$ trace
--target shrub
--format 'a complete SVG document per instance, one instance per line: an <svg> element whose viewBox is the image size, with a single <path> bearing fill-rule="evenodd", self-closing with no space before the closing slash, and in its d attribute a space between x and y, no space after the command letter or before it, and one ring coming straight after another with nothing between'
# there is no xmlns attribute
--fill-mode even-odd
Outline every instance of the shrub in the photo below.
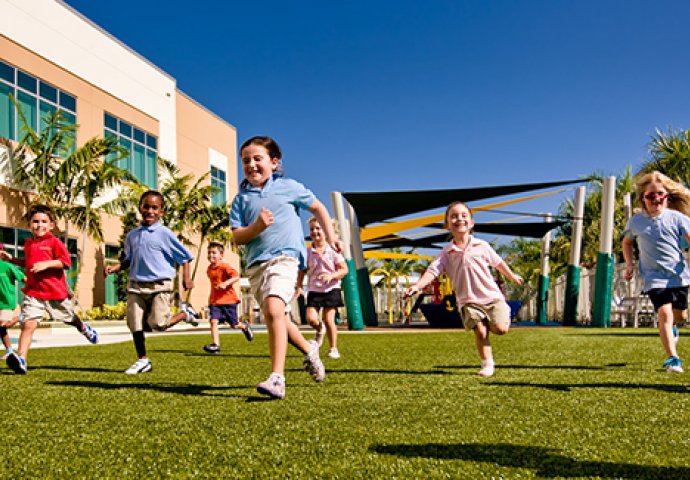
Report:
<svg viewBox="0 0 690 480"><path fill-rule="evenodd" d="M87 315L94 320L126 320L126 302L119 301L116 305L103 305L99 307L95 307L87 311Z"/></svg>

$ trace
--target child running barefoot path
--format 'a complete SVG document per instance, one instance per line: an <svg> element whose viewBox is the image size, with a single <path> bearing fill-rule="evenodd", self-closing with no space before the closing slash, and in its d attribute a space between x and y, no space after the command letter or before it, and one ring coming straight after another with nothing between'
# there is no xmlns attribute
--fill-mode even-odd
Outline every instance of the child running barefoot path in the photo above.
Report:
<svg viewBox="0 0 690 480"><path fill-rule="evenodd" d="M683 240L690 242L690 219L687 215L690 211L690 191L659 172L655 171L639 178L636 183L636 191L642 210L631 217L626 226L622 243L622 251L626 264L625 279L632 279L634 268L633 246L636 240L639 251L639 269L644 281L643 292L649 296L657 314L659 334L667 359L662 366L670 373L683 373L682 362L677 353L678 330L674 324L684 319L688 304L688 287L690 283L690 272L684 257L682 247Z"/></svg>
<svg viewBox="0 0 690 480"><path fill-rule="evenodd" d="M29 213L29 227L33 237L26 240L24 246L25 259L13 257L6 251L0 251L1 259L25 268L26 272L26 283L23 290L25 297L22 305L21 320L21 331L19 341L18 353L11 352L6 359L7 364L16 374L24 374L28 371L26 359L35 331L46 313L50 318L72 325L93 344L98 343L98 334L93 328L85 323L75 314L66 281L65 270L71 266L70 256L64 244L50 232L55 228L55 217L51 207L40 204L31 207Z"/></svg>
<svg viewBox="0 0 690 480"><path fill-rule="evenodd" d="M284 178L279 168L282 154L276 142L271 137L253 137L243 143L240 153L245 178L240 185L240 190L232 204L230 222L235 243L246 246L245 262L252 292L261 308L268 330L268 338L272 372L268 379L257 386L257 391L272 398L281 399L285 397L285 381L284 372L288 341L304 354L304 365L314 380L321 383L325 378L325 369L319 357L318 347L307 342L297 327L289 318L290 301L294 297L298 272L306 267L306 250L298 209L306 209L314 215L325 232L327 240L337 252L341 250L341 244L335 237L330 216L326 208L311 191L295 180Z"/></svg>
<svg viewBox="0 0 690 480"><path fill-rule="evenodd" d="M144 329L163 331L182 321L189 323L194 326L198 325L195 311L187 304L180 304L181 311L175 315L171 315L170 309L173 292L173 282L176 276L175 265L182 265L183 287L188 290L193 288L189 263L194 258L169 228L161 224L160 220L164 212L164 203L162 195L157 191L149 190L140 197L139 210L142 219L139 226L126 235L124 250L124 258L122 263L104 267L105 276L119 271L123 268L130 268L129 281L127 289L127 321L138 358L135 363L124 373L132 375L152 371L152 364L147 355Z"/></svg>
<svg viewBox="0 0 690 480"><path fill-rule="evenodd" d="M495 366L489 336L490 332L499 335L507 333L510 326L510 309L492 275L489 267L495 268L513 282L521 284L523 280L519 275L514 274L508 266L486 241L474 238L471 234L474 223L470 208L462 202L454 202L448 206L445 215L445 227L452 233L453 240L430 265L416 284L406 290L405 295L410 296L416 294L444 272L450 277L465 329L474 331L476 345L481 361L481 368L477 374L486 377L493 375Z"/></svg>

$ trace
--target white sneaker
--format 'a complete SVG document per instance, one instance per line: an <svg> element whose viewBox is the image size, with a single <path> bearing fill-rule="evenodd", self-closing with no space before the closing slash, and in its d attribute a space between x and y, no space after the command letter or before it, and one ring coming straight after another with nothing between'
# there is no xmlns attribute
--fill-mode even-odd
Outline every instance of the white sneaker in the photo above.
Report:
<svg viewBox="0 0 690 480"><path fill-rule="evenodd" d="M135 363L124 372L126 374L131 375L148 372L152 370L152 364L149 359L138 359Z"/></svg>
<svg viewBox="0 0 690 480"><path fill-rule="evenodd" d="M494 374L495 366L493 362L489 363L490 362L482 362L482 366L479 372L478 373L479 376L485 377L489 377L493 375Z"/></svg>
<svg viewBox="0 0 690 480"><path fill-rule="evenodd" d="M331 347L328 353L328 357L332 359L339 359L341 356L337 348L335 347L332 348Z"/></svg>
<svg viewBox="0 0 690 480"><path fill-rule="evenodd" d="M325 368L319 356L319 352L318 348L314 347L309 353L304 355L303 365L306 371L308 371L313 380L317 382L324 382L326 375Z"/></svg>
<svg viewBox="0 0 690 480"><path fill-rule="evenodd" d="M314 340L320 349L322 345L326 332L326 327L325 323L322 322L319 329L315 335Z"/></svg>

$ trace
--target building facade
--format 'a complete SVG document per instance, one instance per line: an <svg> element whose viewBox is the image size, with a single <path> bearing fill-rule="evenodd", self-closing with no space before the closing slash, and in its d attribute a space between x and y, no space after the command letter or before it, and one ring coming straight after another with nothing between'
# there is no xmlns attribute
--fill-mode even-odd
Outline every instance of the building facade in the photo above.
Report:
<svg viewBox="0 0 690 480"><path fill-rule="evenodd" d="M3 19L0 23L0 200L0 232L3 246L11 252L20 253L24 240L29 234L23 215L29 194L9 187L8 151L21 137L21 123L14 99L32 128L40 130L44 116L57 109L62 110L68 122L78 124L77 146L94 137L113 136L130 153L120 164L148 186L156 190L160 183L156 160L158 156L174 162L183 174L191 174L196 178L210 172L210 182L221 189L212 201L217 204L226 202L235 195L237 183L237 136L235 128L177 89L175 79L145 59L63 2L51 0L0 0L0 11ZM90 239L84 252L78 289L80 301L85 306L113 303L113 282L104 280L103 264L117 260L122 225L119 218L104 218L105 244L98 245ZM207 265L205 252L192 245L189 250L200 260L192 302L200 307L206 303L209 287L205 273ZM74 259L82 241L82 233L72 228L66 241ZM228 252L225 259L239 269L238 256Z"/></svg>

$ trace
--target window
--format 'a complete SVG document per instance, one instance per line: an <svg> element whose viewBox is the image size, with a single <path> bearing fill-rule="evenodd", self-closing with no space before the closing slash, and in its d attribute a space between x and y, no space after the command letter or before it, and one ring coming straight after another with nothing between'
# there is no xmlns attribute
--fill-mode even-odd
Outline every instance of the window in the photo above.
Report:
<svg viewBox="0 0 690 480"><path fill-rule="evenodd" d="M157 138L150 134L106 112L104 116L104 136L118 138L118 144L128 152L127 156L119 160L119 167L133 174L138 180L153 189L157 188L158 183L157 164Z"/></svg>
<svg viewBox="0 0 690 480"><path fill-rule="evenodd" d="M45 116L59 110L63 112L67 124L74 125L76 121L76 98L52 85L4 62L0 61L0 136L10 140L19 141L26 132L20 115L10 97L14 97L29 126L35 131L40 132L45 126ZM76 148L73 144L72 149Z"/></svg>
<svg viewBox="0 0 690 480"><path fill-rule="evenodd" d="M216 206L225 204L227 200L226 185L226 172L213 166L211 168L211 185L219 189L213 194L212 201L212 205Z"/></svg>

